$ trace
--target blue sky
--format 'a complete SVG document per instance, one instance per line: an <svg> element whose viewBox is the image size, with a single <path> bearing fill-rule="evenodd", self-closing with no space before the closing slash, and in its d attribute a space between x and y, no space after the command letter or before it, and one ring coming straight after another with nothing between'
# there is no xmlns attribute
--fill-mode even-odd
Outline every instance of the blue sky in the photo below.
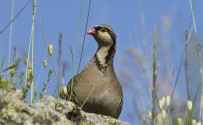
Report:
<svg viewBox="0 0 203 125"><path fill-rule="evenodd" d="M114 63L117 75L122 84L124 92L124 106L120 118L122 120L136 124L140 123L135 114L138 111L134 108L136 99L139 103L138 105L142 110L146 110L150 108L149 104L151 91L149 88L152 81L152 64L153 30L154 24L157 23L158 27L158 50L159 82L165 83L160 91L160 96L163 95L170 94L170 90L166 92L167 88L171 82L169 81L175 82L174 78L170 78L173 67L176 75L185 44L185 30L191 28L192 24L189 0L133 0L126 1L106 0L99 1L93 0L92 1L88 25L88 29L92 28L94 25L104 23L112 26L116 32L117 36L117 50ZM77 32L81 1L67 0L56 1L52 0L37 1L35 24L34 66L35 79L36 81L37 79L44 56L46 50L44 46L42 34L40 30L40 18L43 14L43 28L47 44L48 43L53 43L55 51L52 60L57 68L57 60L58 34L63 31L62 61L68 63L66 71L65 83L66 85L71 77L71 59L70 46L73 47ZM27 54L31 28L31 21L32 7L31 2L16 19L13 23L12 42L12 48L17 47L20 55ZM74 69L77 70L84 32L89 1L85 0L82 7L81 25L75 55L75 60ZM9 21L11 16L12 0L0 0L0 31ZM203 38L203 11L203 0L194 0L194 8L197 30L201 41ZM85 66L92 57L97 49L97 45L91 36L86 36L85 45L81 69ZM10 27L0 34L0 60L4 56L8 57L8 48ZM49 83L47 91L47 95L52 95L56 84L56 81L53 76ZM15 16L27 1L27 0L15 1L14 12ZM39 87L39 91L41 89L45 80L46 80L48 69L42 69ZM184 85L178 84L177 90L176 94L182 93L180 97L184 98L186 97ZM184 72L180 78L180 79L184 79Z"/></svg>

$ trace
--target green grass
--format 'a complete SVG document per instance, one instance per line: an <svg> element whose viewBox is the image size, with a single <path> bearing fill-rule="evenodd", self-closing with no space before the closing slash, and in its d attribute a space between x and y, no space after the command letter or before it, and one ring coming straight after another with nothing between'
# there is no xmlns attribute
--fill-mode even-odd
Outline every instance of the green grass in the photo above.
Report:
<svg viewBox="0 0 203 125"><path fill-rule="evenodd" d="M191 125L192 123L200 121L195 119L195 111L194 111L197 101L197 93L200 92L202 96L201 97L201 107L200 105L201 112L199 116L201 119L202 124L203 122L203 84L202 57L201 52L200 41L195 39L199 46L196 48L198 52L198 59L200 66L199 73L201 77L201 83L199 89L198 88L194 94L190 90L190 84L191 82L189 78L188 68L192 68L188 65L188 61L187 57L188 53L189 40L191 36L191 32L187 33L186 38L186 43L182 58L178 69L173 69L171 77L175 79L173 86L173 90L171 95L165 95L160 97L160 94L158 88L158 64L159 58L157 58L158 42L158 27L155 23L154 30L154 42L153 51L151 55L153 58L153 62L151 67L153 67L152 76L152 82L151 99L150 103L151 109L142 114L143 118L140 121L145 125L174 125L172 124L182 125L184 124ZM62 44L63 32L59 33L58 46L58 55L57 66L53 65L52 56L48 50L48 46L52 43L47 44L43 26L43 17L41 17L40 24L41 31L43 39L45 51L44 52L44 59L48 59L47 63L47 67L43 67L43 59L41 62L41 66L39 74L34 74L34 46L35 42L34 38L35 26L36 4L36 0L32 0L32 25L30 35L30 40L27 55L23 57L17 54L15 60L17 61L10 62L10 55L12 52L10 48L8 52L9 54L8 60L9 64L6 69L1 69L5 64L5 57L1 60L0 77L0 89L5 90L9 88L19 88L23 90L24 100L26 101L29 99L33 104L37 99L37 95L39 95L39 99L43 98L49 85L50 79L55 76L56 81L56 85L54 95L54 97L58 98L58 92L61 86L62 80L64 76L64 65L62 65ZM173 114L175 110L176 106L174 103L174 94L176 90L180 73L182 66L185 66L185 75L187 88L187 93L188 101L192 101L192 107L191 109L187 107L187 102L182 106L184 110L177 115ZM75 74L74 66L75 64L75 51L77 47L78 39L81 28L81 20L82 14L83 0L81 0L80 9L80 13L78 19L78 23L76 35L73 47L70 47L70 51L72 55L72 64L71 68L72 78L72 86L74 83L73 77ZM81 61L82 61L84 46L85 48L85 42L88 23L90 12L91 4L92 0L90 0L89 3L83 39L82 49L80 55L80 60L78 65L77 74L79 73ZM12 18L11 20L0 33L0 34L4 32L6 28L10 26L25 8L31 1L31 0L26 3L18 13L13 17L13 11L14 7L12 7ZM195 33L195 38L199 37L197 36L197 30L195 22L194 9L191 0L189 0L191 8L192 18L193 25ZM46 69L45 68L49 69L47 77L45 81L40 81L41 71ZM9 48L11 47L12 39L12 26L11 28L9 39ZM38 83L43 82L42 90L38 90ZM24 58L26 69L19 66L23 66L21 59ZM174 70L178 71L175 78ZM193 98L191 98L191 93L196 96ZM37 77L37 81L33 81L35 77ZM95 89L93 88L89 95ZM30 91L30 97L27 96ZM56 53L55 52L54 48L52 53ZM58 69L56 72L56 67ZM73 90L73 86L71 87Z"/></svg>

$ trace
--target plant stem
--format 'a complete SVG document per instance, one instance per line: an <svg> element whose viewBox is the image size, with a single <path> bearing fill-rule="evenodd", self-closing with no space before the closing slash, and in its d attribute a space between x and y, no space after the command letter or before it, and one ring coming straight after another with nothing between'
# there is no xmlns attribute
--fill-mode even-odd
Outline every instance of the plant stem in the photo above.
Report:
<svg viewBox="0 0 203 125"><path fill-rule="evenodd" d="M2 34L9 26L20 14L27 6L31 1L32 0L29 0L23 7L16 15L3 29L3 30L0 31L0 34Z"/></svg>
<svg viewBox="0 0 203 125"><path fill-rule="evenodd" d="M13 25L13 22L11 22L10 31L9 40L9 44L8 57L8 67L10 63L11 50L12 36L12 31L13 27L12 29ZM14 0L12 0L12 6L11 19L13 19L14 13L14 2L15 4Z"/></svg>
<svg viewBox="0 0 203 125"><path fill-rule="evenodd" d="M157 41L158 37L157 33L158 35L157 30L157 24L155 24L154 29L154 41L153 56L153 83L152 98L152 104L153 102L152 109L152 120L153 120L152 124L155 125L156 113L156 108L157 102L156 104L157 98L157 91L158 93L157 88L157 74L158 70L157 63Z"/></svg>
<svg viewBox="0 0 203 125"><path fill-rule="evenodd" d="M92 0L89 1L88 13L86 21L85 31L83 39L82 49L80 57L79 66L78 65L77 75L79 72L80 67L83 54L84 49L84 45L86 37L87 28L89 17L90 12L91 2Z"/></svg>

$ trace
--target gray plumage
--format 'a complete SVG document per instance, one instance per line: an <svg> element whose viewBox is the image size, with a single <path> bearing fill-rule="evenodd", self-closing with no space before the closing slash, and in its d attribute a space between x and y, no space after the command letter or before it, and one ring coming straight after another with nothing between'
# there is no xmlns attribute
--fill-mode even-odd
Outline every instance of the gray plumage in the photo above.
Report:
<svg viewBox="0 0 203 125"><path fill-rule="evenodd" d="M123 101L122 87L121 86L117 78L114 70L113 61L116 49L116 35L113 29L109 26L104 24L99 24L101 25L97 25L92 29L88 32L88 34L93 36L97 42L98 43L98 47L97 51L94 56L90 61L88 64L78 75L74 76L73 80L72 82L72 78L67 86L67 88L68 94L67 99L73 102L82 108L84 111L94 113L110 116L115 117L113 118L118 118L122 109Z"/></svg>

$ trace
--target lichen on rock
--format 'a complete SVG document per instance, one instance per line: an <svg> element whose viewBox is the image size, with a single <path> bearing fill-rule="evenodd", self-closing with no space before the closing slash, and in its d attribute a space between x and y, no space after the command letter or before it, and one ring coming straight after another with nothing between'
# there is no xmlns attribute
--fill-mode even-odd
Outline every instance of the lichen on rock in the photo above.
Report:
<svg viewBox="0 0 203 125"><path fill-rule="evenodd" d="M91 113L87 113L81 110L82 109L71 102L59 99L59 100L56 99L50 96L46 96L36 103L31 105L24 102L23 99L23 95L21 90L19 89L11 89L7 90L0 90L0 124L3 125L99 125L129 125L129 123L122 122L113 118L106 116Z"/></svg>

